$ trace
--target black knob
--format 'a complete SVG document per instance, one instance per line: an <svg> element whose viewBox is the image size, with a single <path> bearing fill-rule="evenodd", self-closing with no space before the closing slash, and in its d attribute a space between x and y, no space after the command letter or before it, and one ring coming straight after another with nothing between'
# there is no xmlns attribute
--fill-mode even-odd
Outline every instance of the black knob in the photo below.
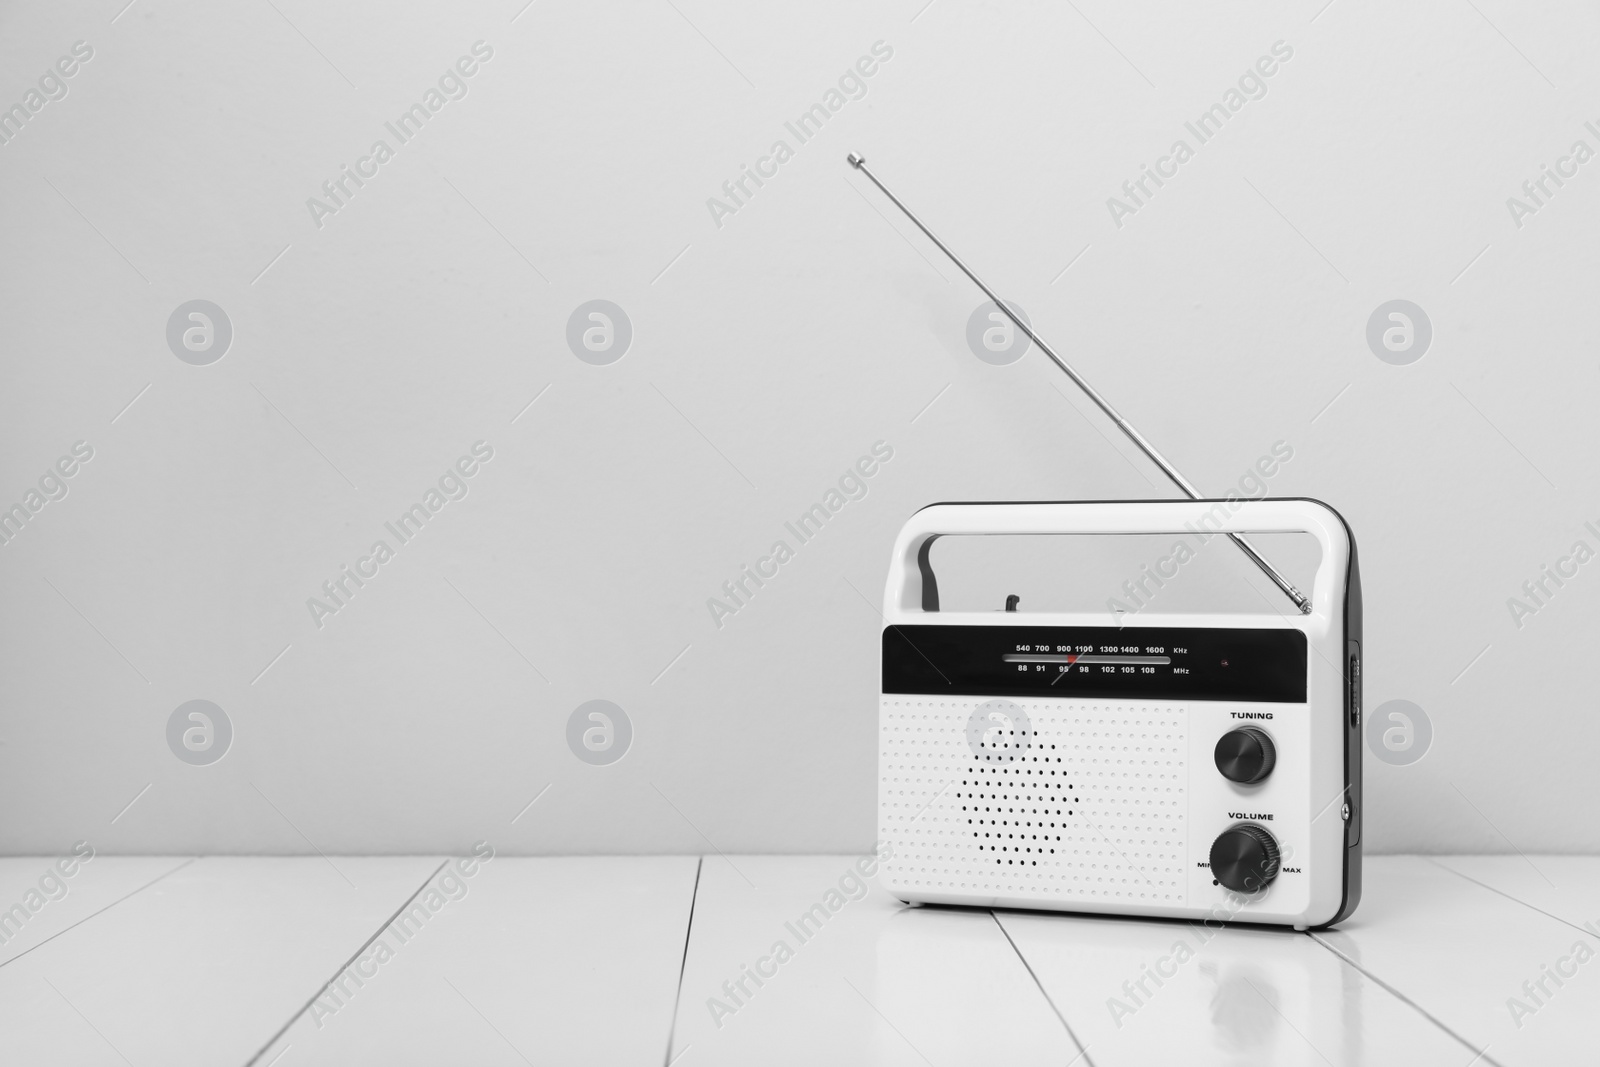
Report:
<svg viewBox="0 0 1600 1067"><path fill-rule="evenodd" d="M1266 887L1279 873L1280 852L1271 834L1257 824L1240 823L1223 832L1212 844L1209 860L1213 877L1222 885L1237 892L1256 892Z"/></svg>
<svg viewBox="0 0 1600 1067"><path fill-rule="evenodd" d="M1224 734L1219 740L1214 751L1214 761L1220 773L1229 780L1243 784L1254 784L1266 779L1275 766L1275 748L1269 735L1256 727L1242 727Z"/></svg>

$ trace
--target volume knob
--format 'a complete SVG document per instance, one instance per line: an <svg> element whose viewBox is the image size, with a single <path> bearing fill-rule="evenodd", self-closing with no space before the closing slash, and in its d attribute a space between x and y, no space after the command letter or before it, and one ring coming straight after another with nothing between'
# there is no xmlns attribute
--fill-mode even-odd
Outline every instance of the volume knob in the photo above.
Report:
<svg viewBox="0 0 1600 1067"><path fill-rule="evenodd" d="M1252 893L1263 889L1274 880L1279 871L1280 852L1271 834L1259 825L1241 822L1223 832L1213 843L1209 856L1210 868L1215 879L1226 888L1242 893Z"/></svg>
<svg viewBox="0 0 1600 1067"><path fill-rule="evenodd" d="M1228 732L1220 738L1214 750L1214 760L1218 770L1226 778L1239 784L1255 784L1267 778L1275 766L1275 747L1269 735L1261 729L1246 726Z"/></svg>

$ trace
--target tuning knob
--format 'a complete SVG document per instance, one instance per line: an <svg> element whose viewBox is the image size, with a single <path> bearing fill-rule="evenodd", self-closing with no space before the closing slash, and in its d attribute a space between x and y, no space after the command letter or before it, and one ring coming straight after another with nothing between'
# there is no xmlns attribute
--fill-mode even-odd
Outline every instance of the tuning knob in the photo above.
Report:
<svg viewBox="0 0 1600 1067"><path fill-rule="evenodd" d="M1218 770L1226 778L1236 783L1252 784L1264 781L1273 770L1275 763L1275 747L1269 735L1261 729L1245 726L1228 732L1219 739L1214 751L1214 760Z"/></svg>
<svg viewBox="0 0 1600 1067"><path fill-rule="evenodd" d="M1213 877L1226 888L1242 893L1257 892L1272 882L1279 872L1280 852L1272 835L1258 824L1242 823L1229 828L1216 838L1211 848L1209 860Z"/></svg>

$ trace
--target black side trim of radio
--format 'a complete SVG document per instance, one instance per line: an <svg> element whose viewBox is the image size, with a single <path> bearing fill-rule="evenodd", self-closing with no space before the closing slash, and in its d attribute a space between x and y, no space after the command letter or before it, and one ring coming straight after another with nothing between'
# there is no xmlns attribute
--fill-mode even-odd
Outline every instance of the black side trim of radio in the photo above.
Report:
<svg viewBox="0 0 1600 1067"><path fill-rule="evenodd" d="M1364 806L1363 783L1363 721L1362 688L1363 606L1355 537L1341 514L1321 501L1312 501L1330 509L1344 526L1350 546L1344 613L1347 656L1344 669L1346 800L1349 806L1349 816L1345 824L1346 838L1342 901L1334 916L1316 929L1333 926L1351 915L1359 904L1362 892L1363 871L1361 833Z"/></svg>

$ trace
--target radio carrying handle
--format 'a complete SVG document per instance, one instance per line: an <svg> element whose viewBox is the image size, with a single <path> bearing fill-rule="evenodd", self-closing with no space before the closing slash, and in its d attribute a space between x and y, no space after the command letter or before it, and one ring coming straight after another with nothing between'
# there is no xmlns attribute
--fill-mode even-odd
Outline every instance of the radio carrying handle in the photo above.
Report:
<svg viewBox="0 0 1600 1067"><path fill-rule="evenodd" d="M1181 534L1208 540L1213 536L1246 533L1305 533L1315 538L1322 552L1305 613L1319 622L1330 623L1342 616L1345 578L1349 570L1353 542L1344 521L1333 509L1315 499L1269 499L1251 500L941 503L922 508L907 521L896 540L885 592L885 619L890 624L913 623L920 614L939 611L937 586L928 556L935 539L948 535Z"/></svg>

